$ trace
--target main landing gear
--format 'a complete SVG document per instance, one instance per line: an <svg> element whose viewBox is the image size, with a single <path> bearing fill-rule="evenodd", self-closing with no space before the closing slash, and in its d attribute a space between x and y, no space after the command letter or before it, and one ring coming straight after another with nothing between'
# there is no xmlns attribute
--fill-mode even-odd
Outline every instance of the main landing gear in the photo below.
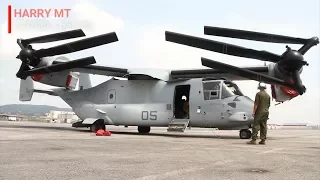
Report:
<svg viewBox="0 0 320 180"><path fill-rule="evenodd" d="M248 129L242 129L241 131L240 129L239 135L241 139L250 139L252 134L250 130Z"/></svg>
<svg viewBox="0 0 320 180"><path fill-rule="evenodd" d="M106 128L104 122L104 120L98 120L90 126L90 130L91 132L95 132L99 130L99 129L103 129L105 132Z"/></svg>
<svg viewBox="0 0 320 180"><path fill-rule="evenodd" d="M150 126L138 126L138 132L141 133L145 134L150 132L150 128L151 130Z"/></svg>

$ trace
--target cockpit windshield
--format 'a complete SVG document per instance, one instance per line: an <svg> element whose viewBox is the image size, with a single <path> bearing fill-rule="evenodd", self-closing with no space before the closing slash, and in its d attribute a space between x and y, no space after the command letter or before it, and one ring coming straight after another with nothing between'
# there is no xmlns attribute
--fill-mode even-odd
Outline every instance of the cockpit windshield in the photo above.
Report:
<svg viewBox="0 0 320 180"><path fill-rule="evenodd" d="M243 94L235 83L231 81L223 80L206 80L208 81L203 81L203 90L204 100L207 101L219 99L223 99L234 96L244 96Z"/></svg>
<svg viewBox="0 0 320 180"><path fill-rule="evenodd" d="M230 97L236 95L243 96L243 94L240 90L238 86L234 83L230 81L224 81L222 84L222 90L221 97L222 99Z"/></svg>

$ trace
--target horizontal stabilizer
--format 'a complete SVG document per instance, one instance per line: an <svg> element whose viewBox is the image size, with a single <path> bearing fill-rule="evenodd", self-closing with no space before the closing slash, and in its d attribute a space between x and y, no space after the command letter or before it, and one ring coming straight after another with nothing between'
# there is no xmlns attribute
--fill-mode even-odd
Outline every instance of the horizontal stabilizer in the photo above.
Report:
<svg viewBox="0 0 320 180"><path fill-rule="evenodd" d="M34 92L37 93L47 94L53 96L59 96L56 94L51 90L46 90L34 89Z"/></svg>

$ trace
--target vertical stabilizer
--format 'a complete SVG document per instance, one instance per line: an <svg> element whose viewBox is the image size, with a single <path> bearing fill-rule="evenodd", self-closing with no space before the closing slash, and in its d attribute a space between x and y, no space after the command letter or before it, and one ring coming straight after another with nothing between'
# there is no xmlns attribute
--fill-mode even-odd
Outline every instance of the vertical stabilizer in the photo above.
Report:
<svg viewBox="0 0 320 180"><path fill-rule="evenodd" d="M91 88L92 87L89 74L85 73L80 73L79 80L79 90Z"/></svg>
<svg viewBox="0 0 320 180"><path fill-rule="evenodd" d="M21 79L20 82L20 87L19 100L22 101L30 101L32 98L34 90L34 84L32 78L30 76L25 79L26 80Z"/></svg>

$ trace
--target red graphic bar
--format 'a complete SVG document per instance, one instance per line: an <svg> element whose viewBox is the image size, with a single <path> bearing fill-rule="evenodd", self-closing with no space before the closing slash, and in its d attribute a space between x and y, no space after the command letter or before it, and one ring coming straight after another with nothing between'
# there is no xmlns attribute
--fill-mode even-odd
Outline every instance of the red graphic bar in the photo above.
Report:
<svg viewBox="0 0 320 180"><path fill-rule="evenodd" d="M11 29L12 31L11 26L12 21L11 17L12 19L11 5L8 5L8 33L11 33Z"/></svg>

